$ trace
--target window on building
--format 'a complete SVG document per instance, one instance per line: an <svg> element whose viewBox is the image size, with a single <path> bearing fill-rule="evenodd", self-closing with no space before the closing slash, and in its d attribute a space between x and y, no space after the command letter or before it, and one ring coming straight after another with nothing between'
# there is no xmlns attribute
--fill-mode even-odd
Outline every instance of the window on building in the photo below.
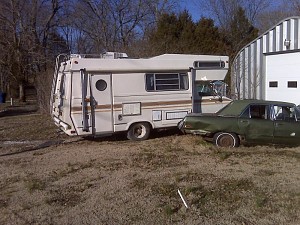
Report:
<svg viewBox="0 0 300 225"><path fill-rule="evenodd" d="M297 88L297 81L288 81L288 88Z"/></svg>
<svg viewBox="0 0 300 225"><path fill-rule="evenodd" d="M269 83L269 87L278 87L278 82L276 81L270 81Z"/></svg>
<svg viewBox="0 0 300 225"><path fill-rule="evenodd" d="M151 73L147 74L146 75L146 90L149 91L170 91L183 90L187 90L189 86L188 83L188 77L187 73Z"/></svg>

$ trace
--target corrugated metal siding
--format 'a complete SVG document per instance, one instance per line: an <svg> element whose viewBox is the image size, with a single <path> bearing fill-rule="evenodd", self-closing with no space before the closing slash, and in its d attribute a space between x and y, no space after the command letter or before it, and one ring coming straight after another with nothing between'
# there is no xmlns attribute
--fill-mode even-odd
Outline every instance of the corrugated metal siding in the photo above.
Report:
<svg viewBox="0 0 300 225"><path fill-rule="evenodd" d="M258 99L264 99L265 93L264 94L265 86L265 55L270 54L278 54L293 51L300 51L300 17L291 17L282 21L250 43L241 50L236 57L233 62L231 73L231 86L232 98L243 99L249 99L253 98ZM285 41L290 41L290 46L285 46Z"/></svg>

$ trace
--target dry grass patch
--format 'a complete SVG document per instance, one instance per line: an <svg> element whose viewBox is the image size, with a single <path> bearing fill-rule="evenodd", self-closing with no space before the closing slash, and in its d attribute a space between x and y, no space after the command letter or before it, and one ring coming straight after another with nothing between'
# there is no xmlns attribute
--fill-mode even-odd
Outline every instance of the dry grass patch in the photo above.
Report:
<svg viewBox="0 0 300 225"><path fill-rule="evenodd" d="M142 151L132 156L132 165L133 167L137 167L143 169L160 169L164 168L169 167L181 166L185 164L177 153L179 150L179 152L183 151L182 149L178 148L170 148L168 145L167 148L162 149L158 150L152 150L152 148L148 149L142 149Z"/></svg>
<svg viewBox="0 0 300 225"><path fill-rule="evenodd" d="M62 178L83 170L89 168L90 168L95 166L94 161L95 163L95 160L91 160L87 162L76 162L74 163L68 162L66 167L64 169L60 170L55 170L51 172L50 176L50 180L55 181L56 181Z"/></svg>
<svg viewBox="0 0 300 225"><path fill-rule="evenodd" d="M4 208L8 207L9 204L8 203L9 199L8 201L8 198L4 198L2 199L1 197L0 202L0 208Z"/></svg>
<svg viewBox="0 0 300 225"><path fill-rule="evenodd" d="M95 168L97 168L100 172L104 170L107 171L111 172L116 171L130 167L130 160L118 159L113 158L111 159L110 159L100 162L96 164L95 163Z"/></svg>
<svg viewBox="0 0 300 225"><path fill-rule="evenodd" d="M45 181L38 178L32 177L30 177L25 180L25 186L29 192L29 193L33 193L34 191L41 190L45 190L46 186L46 182Z"/></svg>
<svg viewBox="0 0 300 225"><path fill-rule="evenodd" d="M132 189L145 190L149 184L149 182L150 184L149 179L141 178L136 178L138 179L134 179L130 184L129 187Z"/></svg>
<svg viewBox="0 0 300 225"><path fill-rule="evenodd" d="M140 142L125 141L117 136L109 138L74 141L65 140L68 144L53 145L37 152L27 151L19 153L20 145L0 147L1 152L15 152L16 154L1 156L0 161L1 170L0 177L0 205L0 224L144 224L201 224L205 225L220 224L228 225L239 224L285 224L298 225L300 220L300 177L300 148L282 148L270 146L258 146L234 148L217 148L198 136L173 134L169 136L158 134L155 138ZM1 140L25 140L32 142L55 138L56 130L51 119L46 123L47 118L36 114L0 117L0 123L6 124L6 128L1 127L0 136ZM190 208L186 209L178 193L179 189Z"/></svg>
<svg viewBox="0 0 300 225"><path fill-rule="evenodd" d="M45 201L45 203L49 205L60 206L73 207L81 203L82 201L81 195L73 190L70 190L70 188L66 188L68 189L63 189L51 190L50 193L50 197L48 197Z"/></svg>

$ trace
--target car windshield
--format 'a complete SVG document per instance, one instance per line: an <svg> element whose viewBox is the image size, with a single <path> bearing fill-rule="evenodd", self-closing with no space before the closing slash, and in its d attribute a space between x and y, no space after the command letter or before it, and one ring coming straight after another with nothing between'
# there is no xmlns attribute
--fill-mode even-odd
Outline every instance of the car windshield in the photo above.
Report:
<svg viewBox="0 0 300 225"><path fill-rule="evenodd" d="M239 116L245 108L249 103L246 101L233 101L227 105L216 113L219 116Z"/></svg>
<svg viewBox="0 0 300 225"><path fill-rule="evenodd" d="M196 90L199 96L216 96L214 95L226 96L226 85L224 82L220 81L216 80L218 81L198 81L195 83L196 87Z"/></svg>
<svg viewBox="0 0 300 225"><path fill-rule="evenodd" d="M196 83L196 89L198 93L199 96L211 96L215 95L215 90L214 92L213 85L212 86L211 82L205 81L201 81Z"/></svg>

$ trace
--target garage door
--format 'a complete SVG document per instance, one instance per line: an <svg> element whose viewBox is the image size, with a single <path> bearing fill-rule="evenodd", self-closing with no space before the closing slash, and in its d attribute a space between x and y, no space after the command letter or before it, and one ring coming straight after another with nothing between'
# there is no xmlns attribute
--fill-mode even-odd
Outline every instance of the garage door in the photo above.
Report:
<svg viewBox="0 0 300 225"><path fill-rule="evenodd" d="M272 55L266 56L266 100L274 100L292 102L298 105L300 104L300 53L298 52L296 53L292 53Z"/></svg>

